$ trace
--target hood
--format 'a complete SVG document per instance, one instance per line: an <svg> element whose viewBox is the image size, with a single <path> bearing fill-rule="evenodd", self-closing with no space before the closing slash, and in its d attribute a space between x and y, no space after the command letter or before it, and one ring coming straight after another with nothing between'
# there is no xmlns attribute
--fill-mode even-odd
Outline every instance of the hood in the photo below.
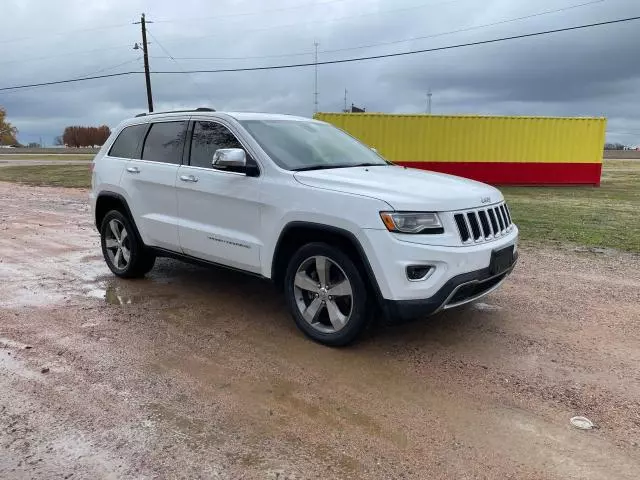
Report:
<svg viewBox="0 0 640 480"><path fill-rule="evenodd" d="M355 194L374 198L384 201L399 211L446 211L467 209L495 203L503 200L502 194L496 189L488 185L464 178L422 170L395 166L374 166L305 171L294 173L295 179L301 183L313 187Z"/></svg>

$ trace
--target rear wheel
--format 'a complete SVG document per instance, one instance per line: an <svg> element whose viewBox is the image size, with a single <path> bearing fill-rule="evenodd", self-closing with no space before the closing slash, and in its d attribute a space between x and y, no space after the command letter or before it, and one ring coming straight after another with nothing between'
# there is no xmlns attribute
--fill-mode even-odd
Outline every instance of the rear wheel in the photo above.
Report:
<svg viewBox="0 0 640 480"><path fill-rule="evenodd" d="M356 266L341 250L323 243L312 243L301 247L294 255L289 264L285 278L285 294L287 303L297 325L305 334L314 340L327 345L340 346L353 342L367 325L369 318L367 304L367 288Z"/></svg>
<svg viewBox="0 0 640 480"><path fill-rule="evenodd" d="M137 235L130 220L118 210L112 210L105 215L101 227L101 244L104 258L111 271L119 277L130 278L142 277L153 268L156 256L149 252Z"/></svg>

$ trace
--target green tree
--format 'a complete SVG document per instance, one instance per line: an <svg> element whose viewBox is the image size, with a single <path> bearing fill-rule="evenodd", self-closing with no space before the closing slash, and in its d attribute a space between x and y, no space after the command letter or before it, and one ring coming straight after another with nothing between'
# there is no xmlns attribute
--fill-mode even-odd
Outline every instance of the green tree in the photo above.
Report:
<svg viewBox="0 0 640 480"><path fill-rule="evenodd" d="M0 107L0 145L13 145L17 144L17 136L18 130L6 120L6 112L4 108Z"/></svg>

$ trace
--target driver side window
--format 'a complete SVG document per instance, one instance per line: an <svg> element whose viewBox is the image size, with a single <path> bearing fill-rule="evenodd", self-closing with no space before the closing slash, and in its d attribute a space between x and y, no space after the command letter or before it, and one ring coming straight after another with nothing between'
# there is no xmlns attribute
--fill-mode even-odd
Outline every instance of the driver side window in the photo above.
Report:
<svg viewBox="0 0 640 480"><path fill-rule="evenodd" d="M243 147L233 134L224 126L215 122L195 121L191 144L190 165L198 167L211 168L212 161L214 152L218 149L225 148L238 148L243 149Z"/></svg>

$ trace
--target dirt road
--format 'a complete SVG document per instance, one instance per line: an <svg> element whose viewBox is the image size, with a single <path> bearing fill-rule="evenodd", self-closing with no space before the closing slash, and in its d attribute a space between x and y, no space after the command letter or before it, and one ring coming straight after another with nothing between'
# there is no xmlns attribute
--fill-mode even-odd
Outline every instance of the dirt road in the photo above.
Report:
<svg viewBox="0 0 640 480"><path fill-rule="evenodd" d="M89 165L92 161L89 159L74 159L73 155L69 155L69 159L47 159L46 156L41 156L31 159L14 159L9 156L1 157L0 155L0 167L11 166L45 165Z"/></svg>
<svg viewBox="0 0 640 480"><path fill-rule="evenodd" d="M640 257L622 254L524 248L516 271L503 288L474 306L407 325L374 328L361 343L346 349L331 349L314 344L300 334L285 311L282 299L268 283L230 272L203 269L171 261L161 261L148 279L122 282L109 274L100 256L97 234L91 224L85 191L25 187L0 182L0 478L180 478L259 479L354 478L638 479L640 458ZM585 432L569 426L570 417L585 414L599 428Z"/></svg>

